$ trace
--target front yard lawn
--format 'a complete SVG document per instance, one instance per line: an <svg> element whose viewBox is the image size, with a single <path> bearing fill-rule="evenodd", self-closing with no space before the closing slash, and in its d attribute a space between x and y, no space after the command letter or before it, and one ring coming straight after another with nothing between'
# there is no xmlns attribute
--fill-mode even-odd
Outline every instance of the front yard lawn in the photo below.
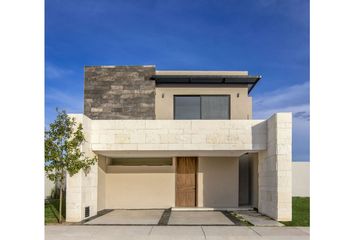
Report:
<svg viewBox="0 0 354 240"><path fill-rule="evenodd" d="M45 224L50 223L58 223L59 219L59 199L51 199L45 201ZM65 200L63 200L63 215L62 219L64 222L65 218Z"/></svg>
<svg viewBox="0 0 354 240"><path fill-rule="evenodd" d="M310 198L308 197L293 197L292 200L292 221L288 222L280 222L287 226L309 226L310 222Z"/></svg>

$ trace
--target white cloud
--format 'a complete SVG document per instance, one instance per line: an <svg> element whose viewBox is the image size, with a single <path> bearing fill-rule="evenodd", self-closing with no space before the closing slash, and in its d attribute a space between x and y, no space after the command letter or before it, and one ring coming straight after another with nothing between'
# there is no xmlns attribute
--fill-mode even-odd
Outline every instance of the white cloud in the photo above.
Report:
<svg viewBox="0 0 354 240"><path fill-rule="evenodd" d="M255 96L253 102L254 110L253 119L266 119L275 113L280 112L293 112L293 160L309 160L309 123L310 118L309 103L309 82L305 82L302 84L296 85L264 93L258 96Z"/></svg>
<svg viewBox="0 0 354 240"><path fill-rule="evenodd" d="M260 118L269 117L268 113L274 113L273 109L279 112L280 111L290 111L294 113L300 112L304 111L309 114L309 82L305 82L302 84L294 85L292 86L264 93L258 96L255 96L253 101L255 116Z"/></svg>
<svg viewBox="0 0 354 240"><path fill-rule="evenodd" d="M50 89L46 89L45 97L46 105L46 114L45 119L46 127L48 127L48 124L52 122L55 118L57 114L56 109L57 108L59 108L59 110L64 110L68 113L82 113L83 111L83 98L82 94L72 93L65 91L52 88L48 88Z"/></svg>
<svg viewBox="0 0 354 240"><path fill-rule="evenodd" d="M46 78L51 79L56 79L64 77L75 72L71 71L73 70L63 68L52 64L50 63L46 63L45 70Z"/></svg>
<svg viewBox="0 0 354 240"><path fill-rule="evenodd" d="M83 98L81 94L72 94L68 92L52 88L46 90L46 100L50 105L54 105L57 104L57 107L63 108L68 112L82 112L83 106Z"/></svg>
<svg viewBox="0 0 354 240"><path fill-rule="evenodd" d="M253 103L254 107L254 111L253 116L254 119L266 119L270 117L275 113L280 112L292 112L294 118L299 118L304 119L308 121L309 119L309 104L289 105L290 106L277 107L269 106L262 109L258 109L260 108L258 106L256 110L256 103Z"/></svg>

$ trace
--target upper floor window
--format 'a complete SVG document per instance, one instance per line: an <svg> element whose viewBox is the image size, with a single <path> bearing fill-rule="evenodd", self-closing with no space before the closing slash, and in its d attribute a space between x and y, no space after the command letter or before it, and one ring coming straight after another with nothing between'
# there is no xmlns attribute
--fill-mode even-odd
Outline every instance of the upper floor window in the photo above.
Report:
<svg viewBox="0 0 354 240"><path fill-rule="evenodd" d="M230 119L230 96L228 95L174 95L174 119Z"/></svg>

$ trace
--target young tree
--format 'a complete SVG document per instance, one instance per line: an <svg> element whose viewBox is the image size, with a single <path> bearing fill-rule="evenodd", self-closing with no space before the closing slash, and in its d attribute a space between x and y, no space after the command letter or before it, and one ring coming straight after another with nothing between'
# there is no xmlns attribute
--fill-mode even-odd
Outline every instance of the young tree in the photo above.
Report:
<svg viewBox="0 0 354 240"><path fill-rule="evenodd" d="M59 222L62 223L62 196L65 182L66 174L72 176L79 172L82 169L86 175L90 170L90 166L95 164L97 157L91 158L85 157L80 148L85 139L82 129L82 125L81 123L77 125L74 118L70 118L65 111L57 111L58 114L56 120L49 125L49 130L45 132L45 171L49 179L59 185L60 192L59 215Z"/></svg>

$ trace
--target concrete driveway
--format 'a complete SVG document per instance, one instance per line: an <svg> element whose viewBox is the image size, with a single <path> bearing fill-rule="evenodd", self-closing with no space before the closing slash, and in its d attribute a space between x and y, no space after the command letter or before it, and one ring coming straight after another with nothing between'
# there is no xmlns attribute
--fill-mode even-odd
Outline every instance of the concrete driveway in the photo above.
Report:
<svg viewBox="0 0 354 240"><path fill-rule="evenodd" d="M45 239L50 240L85 240L142 239L269 239L309 239L309 228L303 227L277 227L245 226L236 219L233 219L231 215L221 211L170 211L166 209L160 210L117 210L109 211L82 224L64 225L47 225L45 228Z"/></svg>
<svg viewBox="0 0 354 240"><path fill-rule="evenodd" d="M104 226L82 225L53 225L45 227L45 240L101 240L148 239L230 239L242 239L246 240L265 239L280 239L305 240L309 239L309 228L299 227L255 227L233 226Z"/></svg>
<svg viewBox="0 0 354 240"><path fill-rule="evenodd" d="M154 210L148 209L150 210L113 210L100 216L94 218L84 223L86 225L158 225L162 226L169 225L198 225L196 226L203 225L240 225L238 226L244 225L236 218L224 212L220 211L172 211L169 209Z"/></svg>
<svg viewBox="0 0 354 240"><path fill-rule="evenodd" d="M119 225L157 225L165 210L114 210L99 217L92 219L84 224L91 225L111 225L115 224Z"/></svg>

